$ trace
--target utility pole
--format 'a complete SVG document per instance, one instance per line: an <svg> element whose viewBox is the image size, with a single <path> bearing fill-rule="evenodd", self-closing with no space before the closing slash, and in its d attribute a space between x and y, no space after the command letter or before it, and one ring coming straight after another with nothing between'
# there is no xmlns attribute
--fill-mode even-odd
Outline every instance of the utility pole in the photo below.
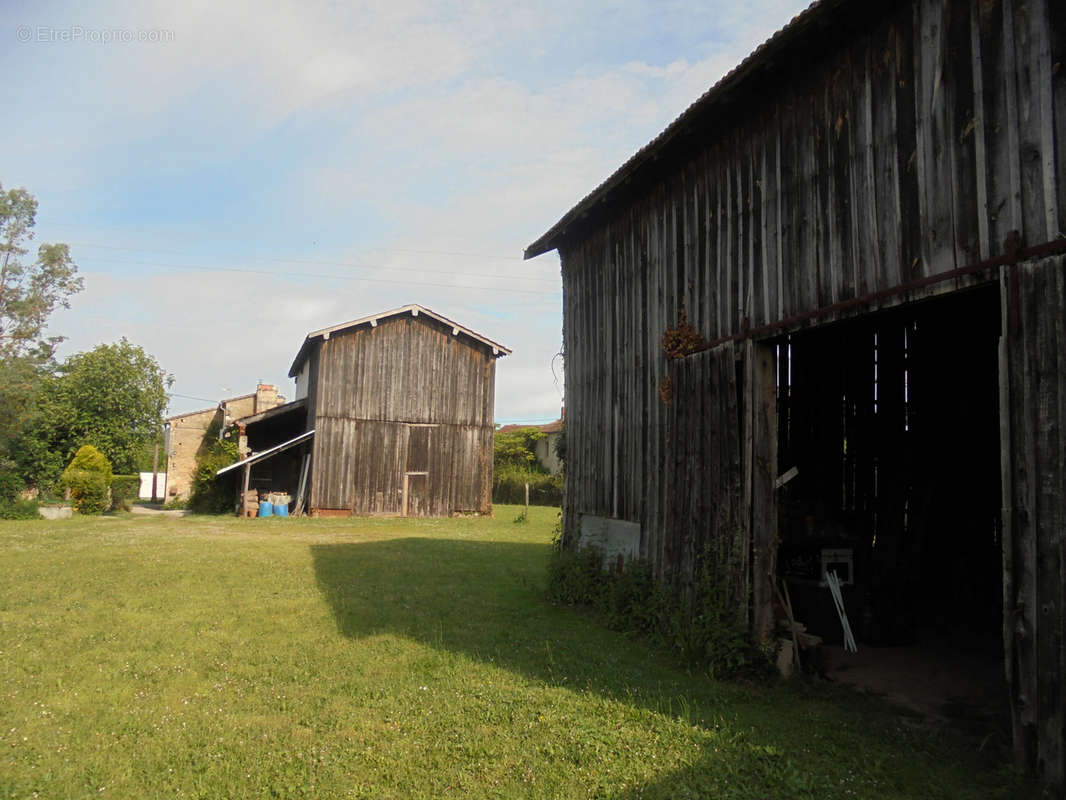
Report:
<svg viewBox="0 0 1066 800"><path fill-rule="evenodd" d="M158 462L158 453L159 447L158 438L157 438L154 446L152 480L152 502L157 503L157 484Z"/></svg>

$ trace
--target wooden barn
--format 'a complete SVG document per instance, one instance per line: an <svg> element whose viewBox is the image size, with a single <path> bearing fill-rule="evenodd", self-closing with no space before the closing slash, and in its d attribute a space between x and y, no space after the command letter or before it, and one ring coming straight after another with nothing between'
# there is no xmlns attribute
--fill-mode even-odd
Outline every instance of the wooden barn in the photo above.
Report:
<svg viewBox="0 0 1066 800"><path fill-rule="evenodd" d="M260 454L247 460L264 468L273 459L288 483L285 487L313 515L370 515L443 516L459 513L490 513L493 459L495 360L511 350L420 305L410 305L308 333L288 372L296 381L296 401L246 421L249 446Z"/></svg>
<svg viewBox="0 0 1066 800"><path fill-rule="evenodd" d="M829 637L841 630L823 582L828 566L845 581L844 597L861 643L953 642L995 659L1019 761L1061 786L1064 768L1064 552L1066 460L1066 159L1066 3L1036 0L819 0L753 53L526 250L527 259L557 249L562 261L568 452L563 541L596 543L609 553L647 558L662 581L684 595L707 570L729 591L736 619L760 639L772 634L776 580L785 579L797 611Z"/></svg>

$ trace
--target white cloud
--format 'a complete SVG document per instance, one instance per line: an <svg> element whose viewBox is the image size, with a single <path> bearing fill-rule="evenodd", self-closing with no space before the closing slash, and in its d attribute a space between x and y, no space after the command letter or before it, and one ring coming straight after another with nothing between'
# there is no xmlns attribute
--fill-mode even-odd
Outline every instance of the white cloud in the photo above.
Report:
<svg viewBox="0 0 1066 800"><path fill-rule="evenodd" d="M97 4L91 12L65 5L18 22L170 30L175 40L162 44L22 48L8 106L26 109L0 135L10 165L4 185L24 184L42 200L41 239L68 239L88 278L86 292L52 326L72 337L67 352L125 336L143 346L177 377L176 392L212 397L224 386L242 392L260 378L290 386L285 373L306 331L411 302L421 302L515 349L498 363L497 412L502 419L552 418L560 405L551 367L561 339L558 261L553 255L522 263L520 252L792 15L797 4L774 0L743 4L628 2L598 9L550 0L533 3L367 0L353 5L191 1L186 3ZM637 50L643 25L669 31L710 20L714 37L679 52ZM159 262L310 275L161 270ZM103 194L130 216L98 221ZM362 282L314 277L328 274L367 278ZM207 204L217 216L190 215ZM79 241L130 250L79 246ZM159 209L137 207L143 196Z"/></svg>

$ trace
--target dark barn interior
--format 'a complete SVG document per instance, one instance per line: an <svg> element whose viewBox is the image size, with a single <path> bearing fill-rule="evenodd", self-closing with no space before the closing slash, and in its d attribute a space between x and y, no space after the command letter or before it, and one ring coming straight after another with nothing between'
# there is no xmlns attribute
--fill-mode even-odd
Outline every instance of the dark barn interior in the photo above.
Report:
<svg viewBox="0 0 1066 800"><path fill-rule="evenodd" d="M993 287L965 292L793 335L777 344L779 475L797 467L799 473L782 488L778 572L788 583L796 619L829 644L841 644L842 626L823 578L828 569L840 577L846 610L860 653L844 657L855 672L891 669L902 662L912 669L986 676L982 689L989 702L1006 704L1003 682L1000 452L998 398L999 291ZM839 666L839 646L825 649ZM944 691L960 687L948 673Z"/></svg>
<svg viewBox="0 0 1066 800"><path fill-rule="evenodd" d="M297 401L271 410L272 413L263 414L247 425L246 431L248 446L252 452L260 452L292 439L304 432L306 425L306 412L305 403ZM300 446L286 449L253 464L250 471L249 488L264 492L286 493L296 497L303 458L311 445L305 444Z"/></svg>

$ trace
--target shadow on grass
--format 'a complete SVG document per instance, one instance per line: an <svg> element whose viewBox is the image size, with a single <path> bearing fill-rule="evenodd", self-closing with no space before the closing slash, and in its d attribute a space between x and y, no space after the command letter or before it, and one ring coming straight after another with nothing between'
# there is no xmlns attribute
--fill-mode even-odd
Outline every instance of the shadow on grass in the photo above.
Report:
<svg viewBox="0 0 1066 800"><path fill-rule="evenodd" d="M599 695L690 722L707 730L736 725L747 729L745 745L730 757L705 751L694 764L620 797L687 797L838 796L827 789L819 770L838 757L830 753L819 766L804 761L812 713L840 720L851 732L831 733L827 748L847 759L866 746L887 752L898 746L891 711L876 703L863 703L862 711L847 712L817 696L804 698L779 686L746 686L705 680L696 682L662 656L602 627L573 610L548 606L543 598L549 547L539 544L406 538L375 542L312 545L311 550L317 582L343 634L354 639L385 633L399 634L439 650L454 652L516 672L532 681ZM928 751L923 743L912 775L899 777L903 785L885 796L908 797L918 785L925 785L932 762L940 757ZM1000 782L989 775L983 786L957 796L950 788L921 796L1007 797L1012 795L990 785ZM869 725L853 727L863 713Z"/></svg>
<svg viewBox="0 0 1066 800"><path fill-rule="evenodd" d="M652 655L619 651L633 648L611 647L589 652L588 637L616 640L618 635L602 630L568 609L547 608L542 594L549 550L546 545L518 543L407 538L368 543L311 546L317 582L343 635L355 638L382 633L398 633L428 645L457 652L516 671L531 680L595 690L611 696L619 695L627 684L640 681L651 667Z"/></svg>

